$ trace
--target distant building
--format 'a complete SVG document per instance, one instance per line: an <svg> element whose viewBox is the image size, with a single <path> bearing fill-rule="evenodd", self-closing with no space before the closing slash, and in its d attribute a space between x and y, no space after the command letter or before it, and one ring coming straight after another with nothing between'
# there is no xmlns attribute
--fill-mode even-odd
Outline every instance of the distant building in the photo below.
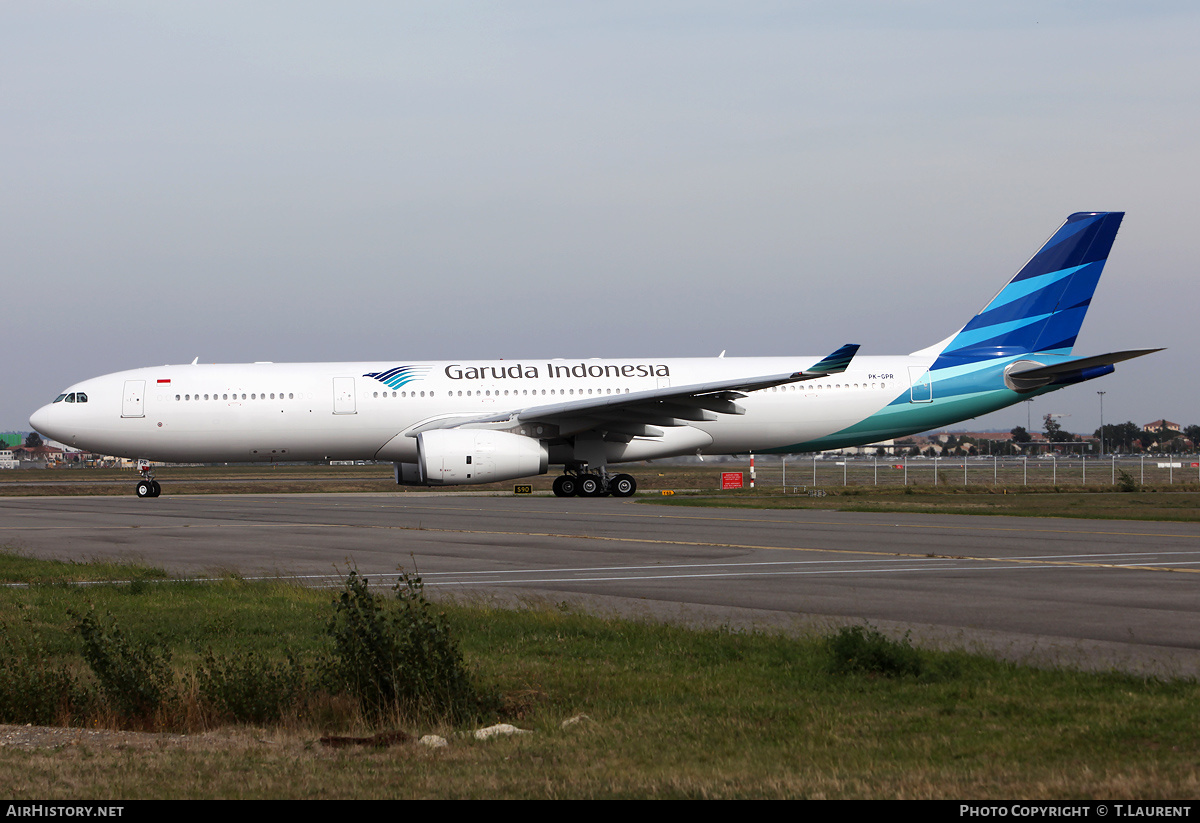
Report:
<svg viewBox="0 0 1200 823"><path fill-rule="evenodd" d="M847 447L840 449L830 449L821 451L823 454L838 455L872 455L877 453L879 449L883 449L887 453L891 453L897 444L892 440L886 440L870 444L866 444L861 446Z"/></svg>
<svg viewBox="0 0 1200 823"><path fill-rule="evenodd" d="M1156 432L1164 430L1176 432L1181 432L1181 428L1180 424L1161 419L1143 425L1143 430Z"/></svg>
<svg viewBox="0 0 1200 823"><path fill-rule="evenodd" d="M63 457L63 450L58 448L43 445L35 447L21 446L14 447L11 451L14 457L20 461L41 465L46 465L59 462Z"/></svg>
<svg viewBox="0 0 1200 823"><path fill-rule="evenodd" d="M1011 431L968 432L937 432L930 437L944 444L952 436L961 441L965 439L978 442L982 441L1001 442L1010 442L1013 438Z"/></svg>

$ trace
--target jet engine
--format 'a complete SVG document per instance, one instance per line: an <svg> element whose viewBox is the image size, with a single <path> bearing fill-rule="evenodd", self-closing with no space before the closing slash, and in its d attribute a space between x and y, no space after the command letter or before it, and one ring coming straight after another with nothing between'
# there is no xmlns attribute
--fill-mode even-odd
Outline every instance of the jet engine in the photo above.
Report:
<svg viewBox="0 0 1200 823"><path fill-rule="evenodd" d="M396 482L402 485L434 485L483 484L542 474L548 470L548 450L540 440L512 433L478 429L436 429L417 434L418 463L395 463Z"/></svg>

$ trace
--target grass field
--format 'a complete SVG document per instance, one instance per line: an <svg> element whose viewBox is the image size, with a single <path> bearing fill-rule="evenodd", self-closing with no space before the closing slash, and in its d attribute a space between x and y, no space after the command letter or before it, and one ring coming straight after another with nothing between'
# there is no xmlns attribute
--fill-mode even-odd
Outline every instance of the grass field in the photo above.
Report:
<svg viewBox="0 0 1200 823"><path fill-rule="evenodd" d="M504 698L499 709L461 725L398 716L375 724L354 713L327 711L265 725L220 723L201 710L178 714L155 735L78 737L46 747L0 746L0 783L9 799L256 798L669 798L1193 798L1200 794L1200 741L1194 733L1197 683L1034 669L961 653L916 652L901 638L886 639L864 629L858 637L701 630L582 614L564 605L532 601L516 611L469 601L441 604L474 676ZM133 638L169 648L177 682L186 683L206 651L281 661L287 652L305 662L326 654L334 593L228 578L213 585L166 580L162 572L135 566L37 562L10 552L0 555L0 579L32 581L29 588L0 590L0 625L8 652L37 645L43 665L67 665L87 684L93 677L82 663L74 615L93 607ZM365 735L387 728L418 736L434 731L450 740L444 749L416 746L328 748L319 739L330 732ZM480 742L461 733L500 719L531 733ZM94 729L118 725L114 714L103 712L62 719ZM137 584L73 586L66 580L135 579ZM22 730L0 729L3 740Z"/></svg>

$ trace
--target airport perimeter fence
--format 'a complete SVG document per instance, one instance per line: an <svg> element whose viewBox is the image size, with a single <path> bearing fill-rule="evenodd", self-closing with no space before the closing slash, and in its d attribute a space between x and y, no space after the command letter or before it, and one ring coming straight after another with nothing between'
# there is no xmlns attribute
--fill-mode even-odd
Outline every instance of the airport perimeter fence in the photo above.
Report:
<svg viewBox="0 0 1200 823"><path fill-rule="evenodd" d="M1083 457L1078 456L994 457L847 457L792 455L788 456L754 455L753 480L758 488L781 487L801 493L808 489L839 486L896 486L911 485L934 486L1075 486L1120 485L1124 482L1155 486L1200 483L1200 455L1162 455ZM751 466L748 460L743 463L721 465L721 471L743 472L744 487L751 486Z"/></svg>

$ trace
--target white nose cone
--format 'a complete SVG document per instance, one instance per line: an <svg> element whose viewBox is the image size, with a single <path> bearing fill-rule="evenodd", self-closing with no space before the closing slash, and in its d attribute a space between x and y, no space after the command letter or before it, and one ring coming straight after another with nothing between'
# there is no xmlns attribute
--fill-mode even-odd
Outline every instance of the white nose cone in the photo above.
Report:
<svg viewBox="0 0 1200 823"><path fill-rule="evenodd" d="M59 439L58 434L54 431L53 418L56 416L52 407L53 404L47 404L36 411L32 414L29 420L30 427L42 435L56 440Z"/></svg>

